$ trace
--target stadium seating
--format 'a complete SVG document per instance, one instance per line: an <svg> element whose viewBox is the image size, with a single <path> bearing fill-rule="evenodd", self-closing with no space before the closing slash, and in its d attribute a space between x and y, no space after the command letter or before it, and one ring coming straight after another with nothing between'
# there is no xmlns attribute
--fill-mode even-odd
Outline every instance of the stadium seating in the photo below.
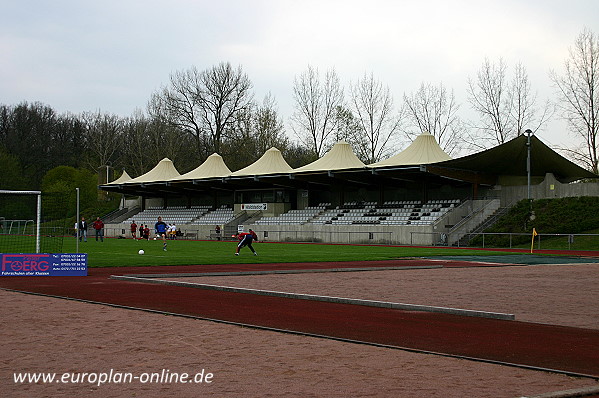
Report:
<svg viewBox="0 0 599 398"><path fill-rule="evenodd" d="M300 210L291 210L278 216L269 217L269 216L263 217L254 223L261 225L293 224L306 224L315 217L323 213L330 204L326 203L322 203L317 206L310 207Z"/></svg>
<svg viewBox="0 0 599 398"><path fill-rule="evenodd" d="M217 225L226 224L234 219L234 213L233 209L225 205L224 205L219 208L212 211L208 212L200 217L191 221L191 224L200 225Z"/></svg>
<svg viewBox="0 0 599 398"><path fill-rule="evenodd" d="M451 209L459 204L460 200L434 200L424 204L418 201L389 201L377 206L375 202L366 202L362 203L352 202L347 202L342 206L328 210L316 217L311 222L317 224L348 225L428 225L433 223Z"/></svg>
<svg viewBox="0 0 599 398"><path fill-rule="evenodd" d="M150 207L123 221L126 224L130 224L134 219L137 224L146 224L153 227L159 216L168 224L186 224L199 217L209 212L210 206L193 206L189 208L182 206L173 206L168 208L156 207Z"/></svg>
<svg viewBox="0 0 599 398"><path fill-rule="evenodd" d="M212 211L210 206L193 206L189 208L182 206L174 206L165 208L159 207L150 207L123 221L124 224L130 224L134 219L137 224L145 224L152 226L156 223L158 216L162 217L163 221L169 224L181 225L185 224L204 225L208 225L225 224L231 221L234 217L233 209L224 205Z"/></svg>
<svg viewBox="0 0 599 398"><path fill-rule="evenodd" d="M274 217L266 216L256 221L256 225L297 225L310 224L351 225L428 225L433 223L453 208L460 204L460 200L432 200L425 203L418 201L388 201L381 204L374 202L348 202L331 209L331 203L324 203L299 210L292 210ZM216 225L227 224L235 218L233 209L226 204L217 209L211 211L210 206L193 206L189 208L178 206L164 208L160 207L151 207L122 222L129 225L133 219L138 224L146 224L153 226L160 215L167 224Z"/></svg>

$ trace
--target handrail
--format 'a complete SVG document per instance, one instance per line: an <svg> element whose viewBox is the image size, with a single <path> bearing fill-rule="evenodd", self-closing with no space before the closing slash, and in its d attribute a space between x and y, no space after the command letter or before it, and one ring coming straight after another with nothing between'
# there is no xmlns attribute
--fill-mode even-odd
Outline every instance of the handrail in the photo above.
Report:
<svg viewBox="0 0 599 398"><path fill-rule="evenodd" d="M471 200L470 199L466 199L462 201L461 201L459 205L458 206L453 208L442 216L438 218L433 222L433 226L437 226L438 225L443 221L445 220L457 210L466 205L466 203Z"/></svg>
<svg viewBox="0 0 599 398"><path fill-rule="evenodd" d="M465 217L452 227L449 232L450 234L455 232L456 231L469 221L476 215L480 214L481 213L494 203L494 201L499 199L482 199L484 200L488 200L489 202L479 209L472 212Z"/></svg>

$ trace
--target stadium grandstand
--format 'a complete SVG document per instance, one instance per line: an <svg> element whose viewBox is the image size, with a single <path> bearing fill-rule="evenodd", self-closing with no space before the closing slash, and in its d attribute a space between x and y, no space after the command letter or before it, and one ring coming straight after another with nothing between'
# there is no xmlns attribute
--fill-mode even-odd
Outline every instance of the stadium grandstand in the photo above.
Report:
<svg viewBox="0 0 599 398"><path fill-rule="evenodd" d="M100 189L123 194L121 209L106 221L106 235L123 235L132 221L153 225L159 214L168 223L175 223L184 237L203 239L227 236L241 228L251 228L258 232L262 240L435 245L454 243L523 198L535 199L574 196L599 196L599 184L578 182L599 177L561 156L536 137L522 135L489 150L454 159L444 152L432 135L425 133L417 137L405 150L385 160L372 164L363 164L347 142L338 142L322 157L311 163L295 169L289 166L278 149L270 148L255 163L236 171L230 171L219 154L212 154L198 168L181 175L171 160L165 158L145 174L132 179L126 172L114 182L101 185Z"/></svg>

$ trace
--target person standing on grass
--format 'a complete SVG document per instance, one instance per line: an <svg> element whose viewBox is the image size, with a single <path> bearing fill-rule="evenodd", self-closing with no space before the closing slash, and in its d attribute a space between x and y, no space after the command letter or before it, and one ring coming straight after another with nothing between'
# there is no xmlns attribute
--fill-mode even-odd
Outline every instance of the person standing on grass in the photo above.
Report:
<svg viewBox="0 0 599 398"><path fill-rule="evenodd" d="M257 256L257 253L254 249L252 245L252 241L254 240L258 241L257 234L256 236L255 232L250 229L247 233L243 232L236 235L239 241L239 243L237 246L235 254L237 257L241 248L246 246L253 252L254 256Z"/></svg>
<svg viewBox="0 0 599 398"><path fill-rule="evenodd" d="M97 218L93 223L92 225L95 231L95 236L97 242L99 237L102 243L103 242L104 230L104 224L100 217L97 217Z"/></svg>
<svg viewBox="0 0 599 398"><path fill-rule="evenodd" d="M81 239L83 238L85 243L86 241L87 243L87 230L88 226L87 222L84 217L81 217L81 221L79 221L78 226L78 231L79 241L83 240Z"/></svg>
<svg viewBox="0 0 599 398"><path fill-rule="evenodd" d="M139 240L142 240L144 237L145 229L143 224L140 224L139 227Z"/></svg>
<svg viewBox="0 0 599 398"><path fill-rule="evenodd" d="M161 236L163 241L163 251L167 251L166 235L167 235L168 228L167 224L163 221L162 222L162 217L159 216L157 221L155 225L155 230L157 235Z"/></svg>
<svg viewBox="0 0 599 398"><path fill-rule="evenodd" d="M136 238L137 229L138 227L134 220L133 219L130 228L131 234L133 239L135 240Z"/></svg>

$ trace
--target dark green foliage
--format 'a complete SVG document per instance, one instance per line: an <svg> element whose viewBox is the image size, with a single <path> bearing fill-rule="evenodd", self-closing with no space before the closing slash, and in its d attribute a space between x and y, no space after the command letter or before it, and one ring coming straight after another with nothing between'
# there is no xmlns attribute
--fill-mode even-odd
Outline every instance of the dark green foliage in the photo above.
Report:
<svg viewBox="0 0 599 398"><path fill-rule="evenodd" d="M531 202L524 200L519 202L493 226L484 232L490 233L522 233L531 234L534 227L539 234L579 234L599 228L599 197L571 197L569 198L535 200ZM509 237L485 237L485 245L509 247ZM513 236L512 245L530 242L530 236ZM472 246L481 244L481 238L471 241Z"/></svg>
<svg viewBox="0 0 599 398"><path fill-rule="evenodd" d="M39 103L23 103L13 106L0 104L0 159L6 170L0 178L0 189L40 190L43 178L48 171L58 166L68 166L87 169L94 173L105 173L107 164L113 170L126 170L130 176L135 177L145 173L166 157L171 159L180 173L188 172L201 164L215 151L221 155L230 169L234 171L253 163L272 147L279 149L291 167L298 167L315 160L307 154L307 149L292 142L285 135L283 123L278 114L274 100L268 96L262 105L249 104L243 111L236 112L222 132L216 148L207 144L209 129L204 129L199 126L198 137L194 137L184 126L173 122L160 112L147 116L139 112L128 118L100 113L67 114L59 115L49 106ZM195 138L201 138L199 145ZM101 178L100 184L106 180Z"/></svg>
<svg viewBox="0 0 599 398"><path fill-rule="evenodd" d="M117 208L119 204L120 195L102 192L98 193L97 186L97 176L86 169L77 169L67 166L60 166L51 170L43 177L42 190L44 194L42 202L42 212L44 220L68 219L67 225L74 225L76 217L76 188L79 188L80 204L80 215L84 216L89 220L104 216Z"/></svg>
<svg viewBox="0 0 599 398"><path fill-rule="evenodd" d="M544 199L532 201L532 210L534 214L534 220L530 220L531 210L528 200L523 200L519 202L494 226L488 232L531 232L534 227L539 233L580 233L593 229L599 228L599 197L571 197L573 198L549 199Z"/></svg>
<svg viewBox="0 0 599 398"><path fill-rule="evenodd" d="M83 209L94 206L97 201L97 187L96 185L97 177L89 171L84 169L78 169L68 166L60 166L48 171L44 177L42 183L42 192L54 195L60 195L65 203L68 210L67 217L75 216L76 208L76 188L79 188L80 198L80 208ZM53 219L60 218L64 218L64 214L56 214L52 211L53 207L46 207L45 202L42 210L43 216Z"/></svg>
<svg viewBox="0 0 599 398"><path fill-rule="evenodd" d="M49 169L59 165L65 165L78 166L80 156L83 150L82 131L81 125L72 115L60 116L50 107L40 103L29 103L25 102L14 106L0 106L0 146L7 153L15 157L21 166L22 181L27 182L27 189L39 189L39 185L43 176Z"/></svg>
<svg viewBox="0 0 599 398"><path fill-rule="evenodd" d="M16 156L6 153L0 146L0 164L2 164L2 173L0 173L0 188L6 190L26 190L28 185L23 175L21 164Z"/></svg>

